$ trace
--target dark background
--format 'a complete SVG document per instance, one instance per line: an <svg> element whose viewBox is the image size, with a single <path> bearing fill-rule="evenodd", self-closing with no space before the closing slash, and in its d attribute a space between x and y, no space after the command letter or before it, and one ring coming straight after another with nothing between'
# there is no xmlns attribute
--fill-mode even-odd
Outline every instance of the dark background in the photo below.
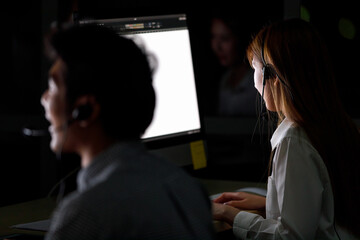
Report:
<svg viewBox="0 0 360 240"><path fill-rule="evenodd" d="M205 123L205 129L209 160L209 167L193 174L205 177L247 181L264 181L268 158L268 136L266 128L262 133L256 130L253 135L256 118L229 117L225 118L216 115L214 110L216 103L217 80L223 70L218 64L210 49L209 37L209 18L212 12L225 11L229 14L242 15L244 26L251 26L255 33L263 24L280 19L297 16L310 17L310 21L317 26L327 42L333 59L340 95L349 114L357 121L360 117L358 94L360 89L358 71L359 59L359 28L352 39L346 39L339 34L338 23L341 18L346 18L352 21L356 27L360 27L355 11L355 3L348 0L326 2L326 6L318 1L267 1L263 0L234 2L225 0L195 6L189 1L176 2L142 1L81 0L77 1L43 0L18 0L16 1L3 1L0 5L0 71L1 75L0 96L0 148L2 155L0 159L0 187L1 191L0 206L26 201L46 196L59 179L79 164L78 157L65 155L61 163L49 149L49 137L31 138L22 136L21 129L25 126L45 126L44 113L40 104L40 97L47 85L47 72L49 65L43 54L43 37L53 21L65 22L73 17L72 13L76 13L75 17L107 18L158 14L187 13L193 51L195 71L198 83L199 101Z"/></svg>

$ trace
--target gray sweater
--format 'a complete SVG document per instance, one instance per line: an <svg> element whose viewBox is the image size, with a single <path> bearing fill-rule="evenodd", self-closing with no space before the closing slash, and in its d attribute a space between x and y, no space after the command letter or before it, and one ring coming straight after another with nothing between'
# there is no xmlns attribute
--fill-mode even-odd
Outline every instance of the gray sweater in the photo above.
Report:
<svg viewBox="0 0 360 240"><path fill-rule="evenodd" d="M87 168L83 168L78 175L78 190L65 198L57 208L52 217L50 229L46 236L45 240L75 239L79 240L106 239L203 239L214 239L214 232L212 223L211 208L208 196L196 179L189 176L181 169L167 161L149 154L141 143L137 142L117 143L97 156Z"/></svg>

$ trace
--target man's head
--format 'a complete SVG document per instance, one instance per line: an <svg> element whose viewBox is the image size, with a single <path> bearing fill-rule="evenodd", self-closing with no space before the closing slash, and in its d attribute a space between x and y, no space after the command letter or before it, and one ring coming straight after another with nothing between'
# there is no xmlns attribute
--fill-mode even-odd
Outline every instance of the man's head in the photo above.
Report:
<svg viewBox="0 0 360 240"><path fill-rule="evenodd" d="M49 88L41 98L46 111L47 118L51 123L53 131L52 136L56 138L57 132L63 131L61 127L69 123L83 122L82 126L86 126L85 122L87 118L98 121L102 127L106 135L114 139L123 140L139 138L151 122L155 104L155 95L152 84L152 74L146 54L140 49L131 40L121 37L109 29L93 25L83 25L57 31L50 39L50 44L56 53L55 61L49 72ZM75 113L79 108L87 111L80 119L76 119ZM56 99L55 104L51 103L51 98Z"/></svg>

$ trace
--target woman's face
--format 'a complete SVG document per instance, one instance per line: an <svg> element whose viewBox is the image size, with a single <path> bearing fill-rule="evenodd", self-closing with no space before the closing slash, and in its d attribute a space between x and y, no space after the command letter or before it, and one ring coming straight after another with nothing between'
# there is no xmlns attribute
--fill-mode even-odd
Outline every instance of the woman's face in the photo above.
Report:
<svg viewBox="0 0 360 240"><path fill-rule="evenodd" d="M230 67L235 64L238 58L237 40L231 30L222 20L218 19L213 19L211 29L211 46L221 65L226 67Z"/></svg>
<svg viewBox="0 0 360 240"><path fill-rule="evenodd" d="M63 145L65 141L65 133L67 125L68 118L66 112L66 91L65 82L66 66L61 58L57 58L49 71L48 88L43 94L41 98L41 104L43 105L45 112L45 117L50 123L49 131L51 135L51 141L50 145L51 149L55 152L59 152L63 150Z"/></svg>
<svg viewBox="0 0 360 240"><path fill-rule="evenodd" d="M260 60L255 57L254 57L252 61L252 66L254 70L254 85L257 90L261 95L263 91L263 74L262 70L263 68L263 64ZM276 111L276 110L273 97L270 88L270 84L269 80L265 80L267 81L265 85L264 94L263 98L267 109L270 111Z"/></svg>

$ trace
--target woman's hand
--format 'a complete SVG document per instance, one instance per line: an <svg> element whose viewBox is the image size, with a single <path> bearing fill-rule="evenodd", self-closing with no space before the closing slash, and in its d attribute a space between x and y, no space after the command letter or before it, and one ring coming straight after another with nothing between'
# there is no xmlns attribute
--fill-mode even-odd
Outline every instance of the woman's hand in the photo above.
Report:
<svg viewBox="0 0 360 240"><path fill-rule="evenodd" d="M213 219L227 222L228 224L232 225L235 217L241 210L264 210L266 203L266 198L262 196L257 195L244 192L225 192L215 199L213 201L212 209Z"/></svg>
<svg viewBox="0 0 360 240"><path fill-rule="evenodd" d="M244 192L226 192L222 194L217 198L212 201L215 203L220 203L224 205L231 206L237 208L241 210L264 210L265 208L266 202L266 198L262 196L257 195Z"/></svg>
<svg viewBox="0 0 360 240"><path fill-rule="evenodd" d="M212 206L212 211L213 219L222 221L226 222L232 226L235 217L240 211L239 209L223 204L217 203L213 203Z"/></svg>

